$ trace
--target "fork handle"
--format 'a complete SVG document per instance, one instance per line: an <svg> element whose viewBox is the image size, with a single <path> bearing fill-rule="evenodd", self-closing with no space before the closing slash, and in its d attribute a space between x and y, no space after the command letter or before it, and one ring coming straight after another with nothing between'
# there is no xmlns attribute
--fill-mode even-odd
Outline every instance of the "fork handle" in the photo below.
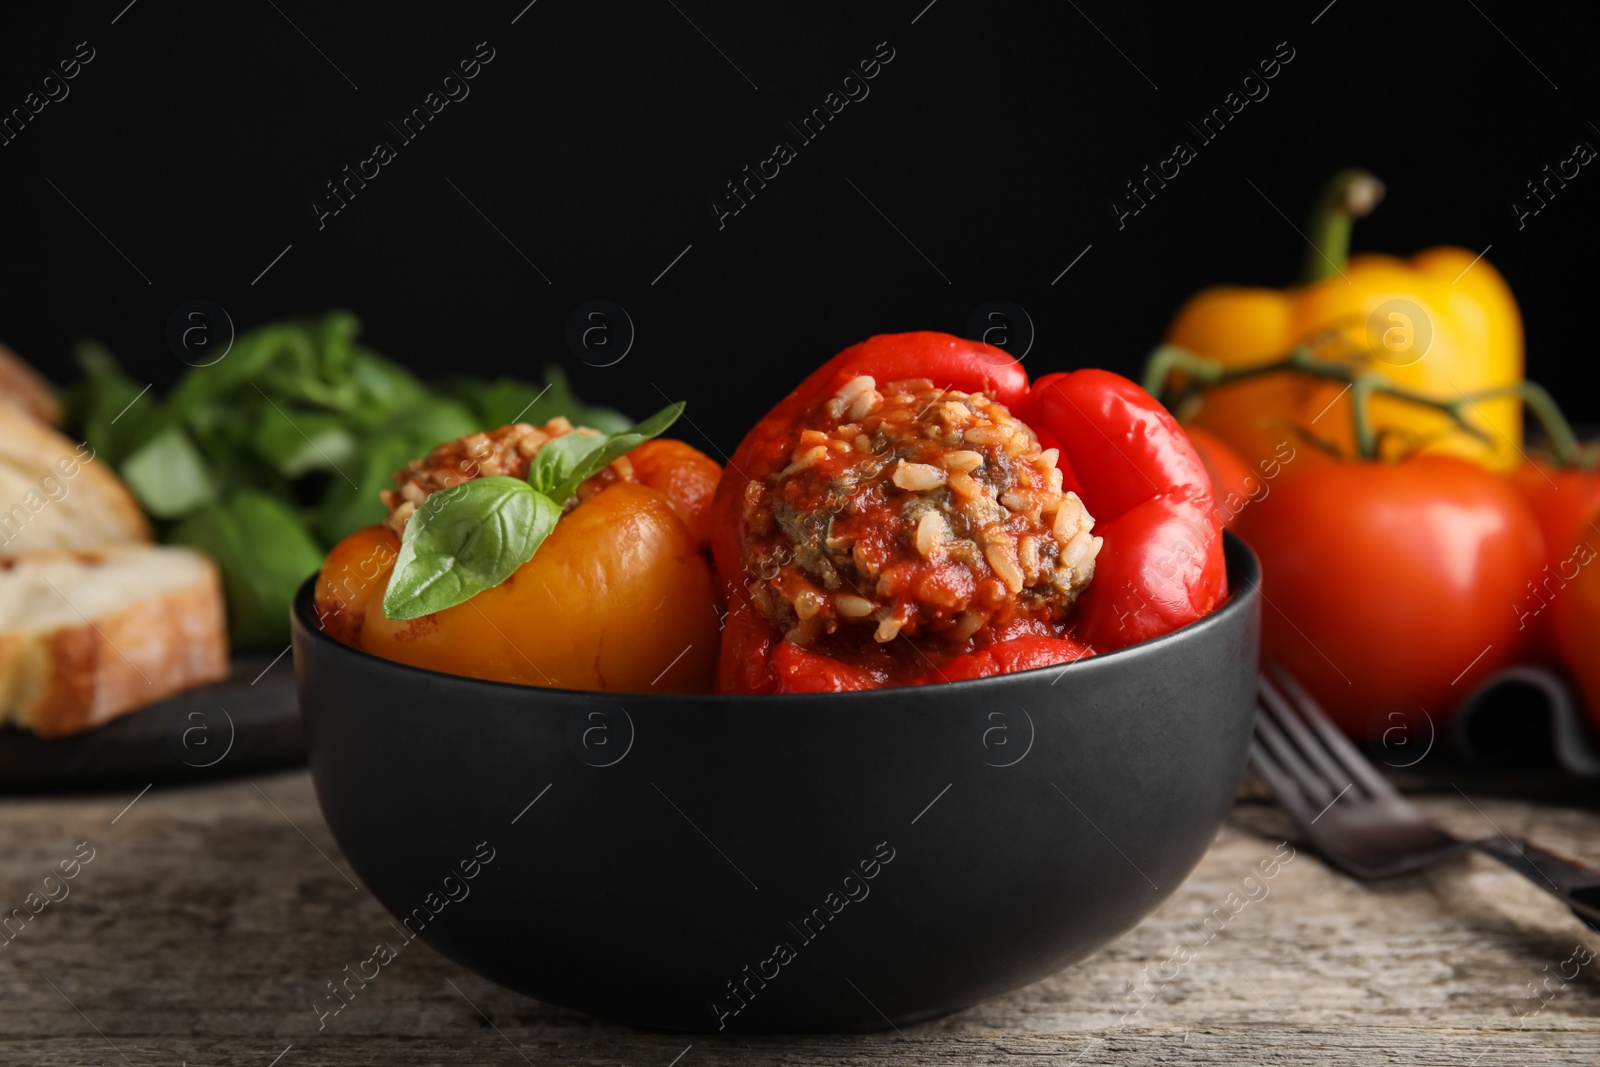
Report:
<svg viewBox="0 0 1600 1067"><path fill-rule="evenodd" d="M1578 918L1592 929L1600 931L1600 871L1522 840L1496 835L1472 842L1472 847L1499 860L1566 904Z"/></svg>

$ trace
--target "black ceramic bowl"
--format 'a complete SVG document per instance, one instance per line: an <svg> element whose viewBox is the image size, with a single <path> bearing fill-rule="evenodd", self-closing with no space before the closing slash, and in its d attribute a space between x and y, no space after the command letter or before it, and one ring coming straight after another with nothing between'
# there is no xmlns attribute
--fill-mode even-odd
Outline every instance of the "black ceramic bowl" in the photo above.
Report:
<svg viewBox="0 0 1600 1067"><path fill-rule="evenodd" d="M831 1031L881 1028L942 1014L1028 984L1077 961L1134 925L1179 885L1210 844L1234 797L1251 730L1259 609L1255 557L1231 535L1226 547L1233 598L1219 611L1170 635L1078 663L974 681L846 694L748 697L614 694L532 688L415 669L348 648L317 630L308 581L295 602L293 646L310 764L321 809L350 864L397 921L369 932L403 953L398 926L488 979L548 1002L647 1027L692 1031Z"/></svg>

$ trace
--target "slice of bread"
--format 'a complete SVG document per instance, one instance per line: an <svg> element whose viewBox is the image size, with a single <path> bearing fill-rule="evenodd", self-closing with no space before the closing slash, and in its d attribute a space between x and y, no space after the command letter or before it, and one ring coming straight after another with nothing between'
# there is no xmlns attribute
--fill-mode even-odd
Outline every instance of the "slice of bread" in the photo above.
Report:
<svg viewBox="0 0 1600 1067"><path fill-rule="evenodd" d="M0 403L44 423L59 425L62 417L61 408L49 383L5 345L0 344Z"/></svg>
<svg viewBox="0 0 1600 1067"><path fill-rule="evenodd" d="M13 408L0 403L0 560L26 553L59 549L82 549L133 541L150 541L151 529L135 499L89 445L78 443Z"/></svg>
<svg viewBox="0 0 1600 1067"><path fill-rule="evenodd" d="M131 544L92 550L37 553L0 561L0 723L11 722L47 737L79 733L183 690L227 677L229 665L224 603L218 570L207 556L184 547Z"/></svg>

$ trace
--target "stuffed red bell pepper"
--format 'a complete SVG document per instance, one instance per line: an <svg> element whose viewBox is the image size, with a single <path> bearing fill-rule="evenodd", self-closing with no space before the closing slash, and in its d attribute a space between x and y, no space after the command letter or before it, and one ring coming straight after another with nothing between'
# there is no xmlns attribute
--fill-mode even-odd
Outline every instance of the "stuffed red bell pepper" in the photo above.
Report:
<svg viewBox="0 0 1600 1067"><path fill-rule="evenodd" d="M717 687L724 692L840 691L978 677L1071 661L1154 637L1208 613L1227 596L1221 534L1207 473L1181 428L1157 402L1132 382L1100 369L1048 375L1031 388L1022 366L1001 349L936 332L878 336L843 351L809 377L751 430L728 464L713 501L713 553L729 602Z"/></svg>

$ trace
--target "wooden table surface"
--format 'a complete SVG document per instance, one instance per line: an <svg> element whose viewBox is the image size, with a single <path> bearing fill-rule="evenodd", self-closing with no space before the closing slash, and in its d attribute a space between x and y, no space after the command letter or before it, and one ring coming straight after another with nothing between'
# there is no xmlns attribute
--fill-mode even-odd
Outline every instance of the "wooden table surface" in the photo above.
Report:
<svg viewBox="0 0 1600 1067"><path fill-rule="evenodd" d="M1211 1063L1600 1064L1600 938L1516 874L1476 855L1379 886L1350 882L1301 849L1264 888L1234 898L1236 914L1209 940L1200 925L1291 832L1270 805L1241 803L1190 880L1136 929L1077 967L1007 996L897 1034L740 1039L661 1034L612 1025L519 996L464 971L418 942L321 1031L312 1004L344 963L361 957L387 916L351 875L318 812L308 775L300 771L211 785L165 789L85 798L0 798L0 908L39 908L0 939L0 1064L278 1064L617 1064L698 1067L725 1064L1100 1064ZM1523 835L1592 863L1600 863L1600 813L1450 792L1418 799L1428 813L1457 832ZM77 855L83 861L60 899L42 903L46 871Z"/></svg>

